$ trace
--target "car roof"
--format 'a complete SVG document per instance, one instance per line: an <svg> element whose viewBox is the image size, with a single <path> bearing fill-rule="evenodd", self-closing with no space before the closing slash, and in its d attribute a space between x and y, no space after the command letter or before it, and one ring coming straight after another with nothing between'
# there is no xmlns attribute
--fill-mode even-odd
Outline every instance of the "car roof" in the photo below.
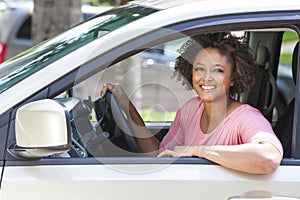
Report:
<svg viewBox="0 0 300 200"><path fill-rule="evenodd" d="M151 7L157 9L165 9L177 6L184 4L190 3L192 2L203 1L201 0L183 0L185 1L179 0L136 0L130 3L131 4L136 4L141 5L147 7Z"/></svg>
<svg viewBox="0 0 300 200"><path fill-rule="evenodd" d="M267 12L276 11L274 12L286 11L290 12L293 11L300 10L300 4L299 0L284 0L286 1L278 0L243 0L242 5L240 0L227 0L225 5L223 0L185 0L183 4L181 0L137 0L130 3L137 5L145 7L151 7L160 11L151 14L151 17L146 17L141 19L144 28L156 28L163 27L185 21L215 16L229 15L233 15L242 13L245 14ZM130 29L135 28L134 24L139 22L134 22L123 27L125 32Z"/></svg>
<svg viewBox="0 0 300 200"><path fill-rule="evenodd" d="M247 8L253 11L259 10L260 12L262 9L267 10L278 10L288 8L293 8L290 6L294 6L299 10L300 6L299 0L284 0L286 1L278 0L243 0L241 4L241 0L227 0L226 3L222 0L183 0L185 1L179 0L136 0L130 3L132 4L141 5L141 6L150 7L160 10L167 9L174 7L178 7L187 8L192 6L190 5L195 5L195 8L199 10L199 12L206 11L221 10L225 10L233 12L238 12ZM198 7L196 5L200 6Z"/></svg>

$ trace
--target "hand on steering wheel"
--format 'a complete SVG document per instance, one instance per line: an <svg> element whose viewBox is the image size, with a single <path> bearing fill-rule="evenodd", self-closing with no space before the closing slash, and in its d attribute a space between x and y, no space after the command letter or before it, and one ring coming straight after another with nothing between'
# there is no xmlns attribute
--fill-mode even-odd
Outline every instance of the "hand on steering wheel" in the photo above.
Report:
<svg viewBox="0 0 300 200"><path fill-rule="evenodd" d="M133 130L130 124L124 114L124 111L128 116L129 114L129 110L128 112L130 102L127 96L121 86L117 85L113 85L109 83L104 85L101 91L101 98L103 98L104 97L111 109L110 109L112 113L111 113L114 120L116 124L121 130L122 131L127 144L131 152L136 152L136 153L140 152L140 151L135 138L133 134Z"/></svg>
<svg viewBox="0 0 300 200"><path fill-rule="evenodd" d="M111 92L117 101L121 109L122 107L123 111L127 113L130 101L123 89L120 85L114 85L110 83L106 83L108 84L104 84L101 90L100 94L100 98L106 97L105 96L107 92Z"/></svg>

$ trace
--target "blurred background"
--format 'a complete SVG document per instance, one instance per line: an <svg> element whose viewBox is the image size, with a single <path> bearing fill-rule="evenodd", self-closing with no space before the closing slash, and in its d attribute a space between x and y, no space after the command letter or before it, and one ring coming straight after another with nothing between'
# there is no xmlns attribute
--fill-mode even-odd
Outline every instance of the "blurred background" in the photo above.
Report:
<svg viewBox="0 0 300 200"><path fill-rule="evenodd" d="M95 15L105 11L115 6L126 4L129 0L53 0L0 0L0 63L18 54L40 42L60 33L77 24Z"/></svg>

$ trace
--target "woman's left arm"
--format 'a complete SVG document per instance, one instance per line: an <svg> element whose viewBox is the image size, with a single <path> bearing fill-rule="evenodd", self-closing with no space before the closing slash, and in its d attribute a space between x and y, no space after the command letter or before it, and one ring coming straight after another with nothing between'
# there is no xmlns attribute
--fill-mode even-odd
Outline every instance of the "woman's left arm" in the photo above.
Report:
<svg viewBox="0 0 300 200"><path fill-rule="evenodd" d="M275 171L281 162L282 156L279 150L272 144L268 142L253 142L237 145L227 145L205 146L177 146L172 150L166 150L160 153L158 157L168 156L177 157L193 156L202 157L221 165L228 168L249 173L258 174L269 174Z"/></svg>

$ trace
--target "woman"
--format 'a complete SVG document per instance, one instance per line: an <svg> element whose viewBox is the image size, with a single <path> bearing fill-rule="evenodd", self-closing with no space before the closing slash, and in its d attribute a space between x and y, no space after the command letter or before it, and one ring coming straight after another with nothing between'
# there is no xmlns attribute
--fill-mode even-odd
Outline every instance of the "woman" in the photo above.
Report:
<svg viewBox="0 0 300 200"><path fill-rule="evenodd" d="M281 144L273 132L272 127L259 111L247 104L243 104L233 99L233 95L248 91L255 84L255 74L257 67L248 47L241 39L234 36L229 33L216 33L196 36L184 44L181 50L181 56L177 58L175 73L183 83L194 89L198 96L191 99L178 111L169 131L160 143L153 137L148 137L151 135L145 127L140 117L137 113L133 105L129 102L129 109L125 109L130 117L131 116L130 122L135 132L143 135L137 135L139 145L145 153L146 152L158 150L158 157L169 156L175 157L188 156L202 157L229 168L244 172L260 174L266 174L274 172L277 168L282 158L283 152ZM123 108L128 107L128 99L124 98L124 94L120 88L109 84L102 90L102 94L109 90L116 94L118 100Z"/></svg>

